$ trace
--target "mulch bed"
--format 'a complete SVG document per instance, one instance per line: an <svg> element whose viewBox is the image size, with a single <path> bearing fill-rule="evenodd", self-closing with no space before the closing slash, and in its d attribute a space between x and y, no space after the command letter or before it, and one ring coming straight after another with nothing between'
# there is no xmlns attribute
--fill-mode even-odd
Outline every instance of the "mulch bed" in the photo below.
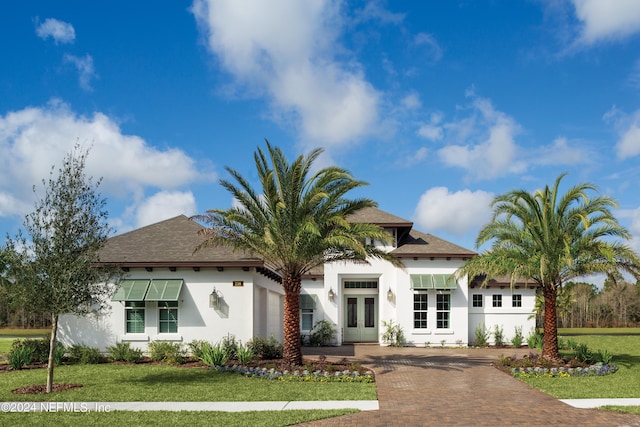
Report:
<svg viewBox="0 0 640 427"><path fill-rule="evenodd" d="M40 385L32 385L12 390L12 394L42 394L46 393L46 384L42 384ZM52 387L52 392L57 392L69 390L84 386L81 384L62 384L54 383Z"/></svg>

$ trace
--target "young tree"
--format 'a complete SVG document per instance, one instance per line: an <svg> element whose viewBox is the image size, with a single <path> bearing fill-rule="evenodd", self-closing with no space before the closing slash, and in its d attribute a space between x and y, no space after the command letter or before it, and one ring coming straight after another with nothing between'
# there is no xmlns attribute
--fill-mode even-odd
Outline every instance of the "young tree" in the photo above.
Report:
<svg viewBox="0 0 640 427"><path fill-rule="evenodd" d="M52 167L49 180L43 180L44 193L35 204L35 210L26 215L24 223L27 237L20 232L15 241L8 239L8 251L15 254L12 264L12 279L11 292L17 300L25 304L35 311L51 313L52 321L47 376L47 392L51 392L53 387L54 357L59 315L69 313L84 315L106 300L111 291L108 284L117 275L115 267L97 267L93 265L98 259L98 252L105 242L110 231L107 221L106 200L96 192L101 180L94 183L92 177L86 178L84 171L88 151L82 151L77 145L73 152L66 156L56 176Z"/></svg>
<svg viewBox="0 0 640 427"><path fill-rule="evenodd" d="M588 183L576 185L563 194L558 191L564 173L558 177L553 186L530 193L524 190L515 190L496 197L493 203L493 220L480 231L476 242L478 246L491 241L493 247L466 263L459 273L472 276L483 275L489 278L508 274L512 279L512 283L521 278L535 282L541 287L544 300L544 336L542 357L555 360L560 358L557 337L557 295L563 284L571 279L594 273L604 273L613 277L619 271L626 271L640 278L640 261L636 253L629 247L619 242L630 238L629 232L619 224L610 209L617 207L611 198L597 194L597 187Z"/></svg>
<svg viewBox="0 0 640 427"><path fill-rule="evenodd" d="M399 266L398 259L365 243L372 240L389 242L392 237L381 228L375 225L349 222L346 217L364 208L376 206L374 201L367 199L345 199L346 192L366 184L354 179L346 170L336 167L327 167L310 176L312 164L323 150L318 149L289 163L280 149L271 146L267 140L268 158L260 148L254 156L261 187L257 192L236 170L226 168L238 185L222 179L221 185L229 191L239 205L226 210L208 210L205 215L193 217L209 226L203 233L209 238L197 249L212 245L221 245L249 251L261 257L267 264L281 275L285 295L284 304L284 342L283 357L288 363L300 365L301 361L299 300L302 276L315 267L331 261L354 259L365 261L367 257L375 257L388 260Z"/></svg>

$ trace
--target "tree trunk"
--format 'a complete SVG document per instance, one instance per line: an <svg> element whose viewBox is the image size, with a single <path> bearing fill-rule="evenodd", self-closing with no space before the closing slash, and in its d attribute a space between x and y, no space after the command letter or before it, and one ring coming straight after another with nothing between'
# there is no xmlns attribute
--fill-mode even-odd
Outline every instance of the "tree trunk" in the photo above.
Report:
<svg viewBox="0 0 640 427"><path fill-rule="evenodd" d="M302 366L302 358L300 338L300 312L299 303L301 284L301 278L297 277L286 277L282 279L285 292L284 309L284 339L283 358L285 362L293 365Z"/></svg>
<svg viewBox="0 0 640 427"><path fill-rule="evenodd" d="M50 343L50 347L48 361L47 372L47 376L46 393L52 393L54 370L54 357L55 347L57 335L58 315L53 313L52 318L52 325Z"/></svg>
<svg viewBox="0 0 640 427"><path fill-rule="evenodd" d="M559 360L560 357L558 345L557 324L556 301L557 291L554 285L548 285L543 287L543 294L545 306L544 325L544 332L543 343L542 358L550 360Z"/></svg>

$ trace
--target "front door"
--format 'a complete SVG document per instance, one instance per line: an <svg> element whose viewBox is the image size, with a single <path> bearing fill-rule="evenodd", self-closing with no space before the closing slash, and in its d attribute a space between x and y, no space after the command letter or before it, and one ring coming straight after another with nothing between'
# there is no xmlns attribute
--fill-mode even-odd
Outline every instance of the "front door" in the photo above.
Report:
<svg viewBox="0 0 640 427"><path fill-rule="evenodd" d="M378 342L377 295L346 295L344 301L345 305L344 310L344 342Z"/></svg>

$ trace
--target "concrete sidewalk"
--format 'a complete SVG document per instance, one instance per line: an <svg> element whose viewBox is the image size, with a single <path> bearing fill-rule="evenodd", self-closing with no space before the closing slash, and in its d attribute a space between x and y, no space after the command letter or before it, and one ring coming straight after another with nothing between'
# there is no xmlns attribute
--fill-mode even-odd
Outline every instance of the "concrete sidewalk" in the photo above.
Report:
<svg viewBox="0 0 640 427"><path fill-rule="evenodd" d="M337 400L333 401L268 401L246 402L18 402L18 412L22 412L22 406L29 405L29 412L100 412L123 411L213 411L234 412L290 410L337 409L358 409L362 411L373 411L379 409L378 400L360 400L342 401Z"/></svg>
<svg viewBox="0 0 640 427"><path fill-rule="evenodd" d="M596 408L604 406L640 406L640 398L600 398L598 399L560 399L560 401L565 403L576 408Z"/></svg>

